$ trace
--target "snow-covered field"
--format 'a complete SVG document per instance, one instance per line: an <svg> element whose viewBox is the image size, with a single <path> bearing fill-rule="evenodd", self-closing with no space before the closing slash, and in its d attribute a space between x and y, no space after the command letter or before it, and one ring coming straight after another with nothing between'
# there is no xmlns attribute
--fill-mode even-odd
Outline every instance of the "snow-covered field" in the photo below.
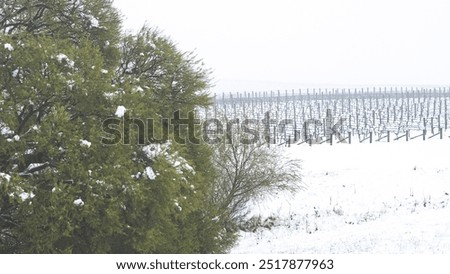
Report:
<svg viewBox="0 0 450 274"><path fill-rule="evenodd" d="M268 227L240 233L241 238L230 253L306 253L310 254L325 253L375 253L379 254L404 253L450 253L450 138L446 135L443 141L437 137L423 142L420 137L410 142L396 141L392 143L319 145L295 145L284 150L287 156L303 160L304 183L308 185L307 189L296 194L280 193L273 198L260 201L252 206L251 216L261 216L261 222Z"/></svg>

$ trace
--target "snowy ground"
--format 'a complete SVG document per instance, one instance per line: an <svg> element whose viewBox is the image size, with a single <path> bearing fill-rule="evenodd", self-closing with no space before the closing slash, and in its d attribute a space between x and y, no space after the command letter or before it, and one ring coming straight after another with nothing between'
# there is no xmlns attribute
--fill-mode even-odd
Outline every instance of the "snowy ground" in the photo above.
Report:
<svg viewBox="0 0 450 274"><path fill-rule="evenodd" d="M284 152L289 156L302 159L303 165L304 183L308 184L308 189L294 195L280 193L277 197L261 201L253 206L252 216L261 216L261 221L268 227L246 232L242 231L240 240L230 253L340 253L376 253L380 254L401 253L450 253L450 139L446 135L443 141L436 137L424 142L420 137L409 142L399 141L389 143L320 145L295 145Z"/></svg>

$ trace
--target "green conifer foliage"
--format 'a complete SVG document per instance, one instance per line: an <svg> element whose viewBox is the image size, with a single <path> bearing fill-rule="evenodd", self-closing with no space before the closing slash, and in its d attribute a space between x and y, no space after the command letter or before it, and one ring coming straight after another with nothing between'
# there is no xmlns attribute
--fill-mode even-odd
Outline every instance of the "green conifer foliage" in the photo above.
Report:
<svg viewBox="0 0 450 274"><path fill-rule="evenodd" d="M209 72L193 54L180 52L172 41L155 30L145 27L137 35L121 34L119 14L107 0L53 0L49 1L27 0L5 0L0 8L0 253L201 253L224 252L234 239L224 229L218 208L208 200L215 174L212 168L210 148L204 144L178 144L173 141L175 132L168 122L160 118L171 118L178 109L184 117L196 108L211 103L207 94ZM120 142L114 145L101 142L105 139L104 123L105 119L116 119L118 129L125 127L126 119L153 120L153 130L158 134L168 127L167 138L150 137L134 125L119 131ZM114 116L118 105L127 109L124 117ZM182 128L181 135L187 136L187 128ZM129 136L130 144L124 144L125 136Z"/></svg>

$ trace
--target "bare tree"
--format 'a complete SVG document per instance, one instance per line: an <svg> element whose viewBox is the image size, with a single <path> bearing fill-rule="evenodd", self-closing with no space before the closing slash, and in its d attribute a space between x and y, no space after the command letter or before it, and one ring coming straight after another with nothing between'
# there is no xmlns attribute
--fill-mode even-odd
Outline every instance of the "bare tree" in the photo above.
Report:
<svg viewBox="0 0 450 274"><path fill-rule="evenodd" d="M248 202L269 195L275 195L280 191L289 191L293 193L305 187L301 180L301 169L300 160L295 160L287 159L280 151L278 147L269 147L262 142L254 144L245 145L239 142L233 142L232 144L222 143L215 145L213 158L217 171L217 178L214 184L213 196L212 198L214 203L219 206L222 214L227 214L230 219L235 222L242 221L246 214L246 209Z"/></svg>

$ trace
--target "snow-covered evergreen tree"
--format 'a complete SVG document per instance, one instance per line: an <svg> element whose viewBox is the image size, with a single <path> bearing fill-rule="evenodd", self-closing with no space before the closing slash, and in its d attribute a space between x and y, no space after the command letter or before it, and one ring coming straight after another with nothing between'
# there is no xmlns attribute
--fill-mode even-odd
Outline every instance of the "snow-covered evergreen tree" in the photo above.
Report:
<svg viewBox="0 0 450 274"><path fill-rule="evenodd" d="M216 206L207 199L214 173L211 169L209 148L203 145L180 145L169 141L175 132L170 127L166 139L142 138L140 131L133 126L121 133L129 135L130 144L107 145L104 141L104 120L110 118L119 118L119 127L128 119L154 119L154 132L163 132L164 122L161 117L171 118L174 111L179 110L185 115L196 107L208 104L210 100L205 92L208 85L208 73L194 56L178 51L173 42L159 33L145 27L136 35L121 35L119 14L108 0L75 0L29 1L4 1L0 8L0 170L0 253L198 253L223 252L231 242L218 220Z"/></svg>

